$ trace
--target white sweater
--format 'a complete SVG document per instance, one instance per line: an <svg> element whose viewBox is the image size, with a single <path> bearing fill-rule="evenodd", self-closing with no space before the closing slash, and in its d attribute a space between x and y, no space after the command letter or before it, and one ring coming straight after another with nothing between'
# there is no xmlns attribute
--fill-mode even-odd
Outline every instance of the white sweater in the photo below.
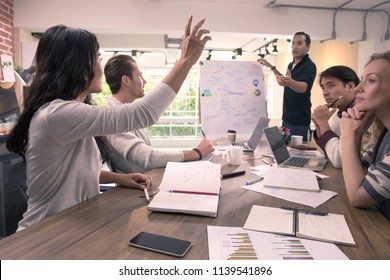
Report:
<svg viewBox="0 0 390 280"><path fill-rule="evenodd" d="M183 151L174 149L168 150L153 148L147 135L143 129L139 129L130 132L122 133L108 136L107 138L110 144L112 160L111 165L115 172L126 173L139 172L143 173L151 169L165 167L168 161L178 162L182 162L184 159ZM108 104L111 106L117 106L123 104L118 100L111 96L108 100ZM160 86L154 88L148 95L154 92L162 90Z"/></svg>
<svg viewBox="0 0 390 280"><path fill-rule="evenodd" d="M88 105L77 101L66 101L58 99L43 105L34 115L31 121L26 155L27 169L27 193L29 197L28 208L19 224L19 230L27 227L43 219L88 199L99 194L99 179L101 168L100 154L93 137L123 132L149 126L156 122L176 95L172 90L162 90L154 94L150 94L140 102L113 107L101 107ZM171 89L166 84L160 86Z"/></svg>

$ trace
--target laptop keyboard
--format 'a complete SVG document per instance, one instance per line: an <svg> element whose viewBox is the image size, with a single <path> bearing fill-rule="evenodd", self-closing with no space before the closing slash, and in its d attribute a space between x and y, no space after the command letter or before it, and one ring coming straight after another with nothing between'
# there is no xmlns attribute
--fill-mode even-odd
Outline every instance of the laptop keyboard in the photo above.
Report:
<svg viewBox="0 0 390 280"><path fill-rule="evenodd" d="M237 146L241 147L245 150L253 150L245 143L233 142L232 144L233 146Z"/></svg>
<svg viewBox="0 0 390 280"><path fill-rule="evenodd" d="M306 165L309 161L310 160L306 158L292 157L287 160L287 161L283 163L285 165L297 167L302 167Z"/></svg>

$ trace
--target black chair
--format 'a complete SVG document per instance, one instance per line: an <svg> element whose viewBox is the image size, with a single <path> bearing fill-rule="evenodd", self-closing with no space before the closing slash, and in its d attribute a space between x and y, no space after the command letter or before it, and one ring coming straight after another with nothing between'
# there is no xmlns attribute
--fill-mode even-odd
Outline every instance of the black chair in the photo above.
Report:
<svg viewBox="0 0 390 280"><path fill-rule="evenodd" d="M26 166L22 158L14 153L14 159L0 160L0 233L2 237L8 236L16 231L18 226L18 222L22 219L23 215L27 208L28 197L26 193L27 188L26 183Z"/></svg>

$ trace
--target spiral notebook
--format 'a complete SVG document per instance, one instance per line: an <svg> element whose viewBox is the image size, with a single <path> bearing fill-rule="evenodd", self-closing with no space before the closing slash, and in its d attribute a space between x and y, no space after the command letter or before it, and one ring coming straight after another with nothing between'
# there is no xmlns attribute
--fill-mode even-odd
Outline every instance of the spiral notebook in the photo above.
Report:
<svg viewBox="0 0 390 280"><path fill-rule="evenodd" d="M353 246L356 245L344 216L340 214L325 213L321 213L318 211L313 211L300 209L288 210L280 208L253 205L253 206L243 228L248 230L252 230L285 235L293 236L327 242Z"/></svg>
<svg viewBox="0 0 390 280"><path fill-rule="evenodd" d="M204 216L217 217L220 190L221 184L221 165L212 163L207 161L195 161L193 162L168 162L167 166L164 172L163 178L159 188L159 192L152 200L148 206L148 210L162 212L181 213Z"/></svg>

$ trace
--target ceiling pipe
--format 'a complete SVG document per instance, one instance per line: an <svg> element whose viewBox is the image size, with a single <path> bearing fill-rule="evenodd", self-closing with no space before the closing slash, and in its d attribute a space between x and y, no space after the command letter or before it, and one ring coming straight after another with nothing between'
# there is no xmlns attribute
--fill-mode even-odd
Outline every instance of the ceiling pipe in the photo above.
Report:
<svg viewBox="0 0 390 280"><path fill-rule="evenodd" d="M390 3L390 1L385 1L373 6L367 10L364 16L363 23L363 31L362 38L359 40L351 41L350 44L361 41L366 41L367 39L367 34L366 30L367 28L366 20L368 13L372 11L375 8L384 4L389 3ZM385 35L385 40L389 40L389 33L390 19L390 15L386 10L385 13L386 13L388 18L388 22L387 29Z"/></svg>
<svg viewBox="0 0 390 280"><path fill-rule="evenodd" d="M322 10L332 10L358 12L366 12L364 13L373 12L382 12L386 14L388 18L387 30L384 38L385 40L389 40L390 36L389 30L390 26L390 15L386 10L380 9L374 9L374 8L390 2L390 1L385 1L369 9L346 8L323 7L319 6L294 5L290 4L278 4L277 5L276 0L272 0L265 5L266 8L279 8L283 7L290 8L313 9Z"/></svg>
<svg viewBox="0 0 390 280"><path fill-rule="evenodd" d="M320 43L323 43L329 40L335 40L336 38L336 15L339 10L344 6L348 4L354 0L349 0L349 1L339 6L335 11L333 15L333 25L332 36L330 38L323 40L320 41Z"/></svg>

